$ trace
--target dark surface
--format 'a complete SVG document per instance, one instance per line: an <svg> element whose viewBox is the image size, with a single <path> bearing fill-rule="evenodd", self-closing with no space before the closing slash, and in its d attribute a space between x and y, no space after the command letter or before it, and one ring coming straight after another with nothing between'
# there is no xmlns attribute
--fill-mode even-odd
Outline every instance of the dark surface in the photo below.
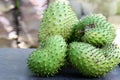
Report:
<svg viewBox="0 0 120 80"><path fill-rule="evenodd" d="M37 77L30 72L26 64L26 62L28 55L35 49L15 49L7 48L3 49L5 48L2 49L1 47L0 52L0 80L120 80L120 68L118 66L112 71L105 76L104 76L100 78L89 78L81 77L79 73L73 69L72 68L68 68L64 69L57 74L53 77L46 78L44 77Z"/></svg>

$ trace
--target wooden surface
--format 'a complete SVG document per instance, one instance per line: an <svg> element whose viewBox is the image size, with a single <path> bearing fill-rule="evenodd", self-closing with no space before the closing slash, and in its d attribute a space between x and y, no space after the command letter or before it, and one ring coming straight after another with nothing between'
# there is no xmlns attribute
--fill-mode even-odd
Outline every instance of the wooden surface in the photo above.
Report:
<svg viewBox="0 0 120 80"><path fill-rule="evenodd" d="M120 68L118 66L112 71L105 76L104 76L100 78L91 78L81 77L79 73L73 69L72 68L68 68L64 69L57 74L53 77L45 78L47 77L37 77L33 74L30 71L27 66L26 62L28 55L35 49L21 49L5 48L0 48L0 80L120 80Z"/></svg>

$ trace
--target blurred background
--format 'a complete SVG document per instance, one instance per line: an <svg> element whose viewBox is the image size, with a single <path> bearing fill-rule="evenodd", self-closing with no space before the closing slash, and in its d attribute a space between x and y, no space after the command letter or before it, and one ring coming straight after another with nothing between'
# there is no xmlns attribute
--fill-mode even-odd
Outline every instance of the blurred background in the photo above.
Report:
<svg viewBox="0 0 120 80"><path fill-rule="evenodd" d="M49 3L50 3L54 1L55 0L0 0L0 48L8 47L9 48L34 48L38 47L38 29L40 26L40 22L43 16L45 8L46 10ZM78 18L80 18L91 13L101 13L106 16L109 21L115 25L116 29L120 29L120 0L69 0L71 5L78 16Z"/></svg>

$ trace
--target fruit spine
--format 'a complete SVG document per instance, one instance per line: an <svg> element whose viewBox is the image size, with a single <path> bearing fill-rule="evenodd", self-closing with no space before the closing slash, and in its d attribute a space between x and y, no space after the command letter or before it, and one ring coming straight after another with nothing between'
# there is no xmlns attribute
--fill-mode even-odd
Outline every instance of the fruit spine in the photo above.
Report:
<svg viewBox="0 0 120 80"><path fill-rule="evenodd" d="M113 25L107 21L105 17L103 15L99 14L91 14L93 15L89 15L81 19L74 32L75 32L75 36L78 36L75 38L77 38L81 37L81 34L83 32L85 33L82 35L82 38L79 39L82 39L83 42L86 42L94 45L99 47L102 46L103 46L108 43L111 43L114 39L116 35L115 34L115 29ZM81 33L80 33L77 32L82 31Z"/></svg>
<svg viewBox="0 0 120 80"><path fill-rule="evenodd" d="M46 40L44 44L45 45L43 45L39 48L31 53L28 58L27 63L30 70L34 73L39 76L52 76L58 72L58 71L61 67L62 66L64 65L65 58L66 54L66 50L67 46L65 41L62 36L56 35L55 36L51 36L48 38Z"/></svg>
<svg viewBox="0 0 120 80"><path fill-rule="evenodd" d="M116 34L115 33L115 29L113 25L107 21L105 17L103 15L99 14L91 14L93 15L89 15L80 20L77 26L75 27L74 32L75 38L81 39L82 42L75 42L75 41L70 44L68 53L70 62L71 62L73 66L77 68L80 72L81 73L86 76L90 76L97 77L104 75L108 72L112 70L120 61L120 47L117 42L113 43L112 43L115 38ZM80 30L81 30L85 33L84 34L76 33Z"/></svg>
<svg viewBox="0 0 120 80"><path fill-rule="evenodd" d="M97 77L105 75L105 74L113 69L114 69L114 68L118 63L119 65L120 59L120 47L116 44L113 43L105 46L105 47L101 49L97 48L90 44L81 42L74 42L70 44L69 53L68 51L69 55L69 59L72 64L75 68L79 70L82 75L92 77L90 76L95 77Z"/></svg>
<svg viewBox="0 0 120 80"><path fill-rule="evenodd" d="M74 26L74 23L75 25L78 21L77 17L75 13L72 9L68 1L66 0L55 0L55 2L51 3L48 8L45 12L41 23L39 33L39 37L40 41L43 41L48 37L52 35L60 35L64 37L66 41L69 39L72 33L72 30Z"/></svg>

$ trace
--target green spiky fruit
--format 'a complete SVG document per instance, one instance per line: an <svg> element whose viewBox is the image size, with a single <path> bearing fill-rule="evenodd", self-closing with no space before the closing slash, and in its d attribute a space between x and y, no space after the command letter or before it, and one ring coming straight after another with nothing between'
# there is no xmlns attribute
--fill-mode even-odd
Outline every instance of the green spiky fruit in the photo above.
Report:
<svg viewBox="0 0 120 80"><path fill-rule="evenodd" d="M70 37L72 32L72 28L74 27L74 23L75 25L78 21L76 14L75 14L70 5L68 1L66 0L55 0L55 2L51 3L48 8L45 12L40 26L39 34L39 38L42 42L43 41L48 37L52 35L59 35L63 36L66 41L69 37Z"/></svg>
<svg viewBox="0 0 120 80"><path fill-rule="evenodd" d="M39 76L52 76L57 73L61 66L65 65L64 64L66 53L66 48L67 46L65 41L62 36L54 35L56 36L51 36L48 38L47 39L43 45L36 50L32 52L33 53L29 55L27 63L28 63L28 66L30 70L34 73Z"/></svg>
<svg viewBox="0 0 120 80"><path fill-rule="evenodd" d="M103 15L99 14L91 14L93 15L89 15L80 20L80 21L77 26L78 27L75 27L74 35L77 36L74 38L79 39L81 39L81 35L82 37L82 41L92 44L96 46L103 46L108 43L110 43L114 40L115 36L115 29L113 25L107 21L105 17Z"/></svg>
<svg viewBox="0 0 120 80"><path fill-rule="evenodd" d="M105 46L105 47L101 49L99 48L97 48L90 44L81 42L74 42L72 43L71 43L69 47L69 51L67 52L69 52L68 56L69 54L69 59L73 66L77 69L78 69L81 74L85 76L94 77L99 77L104 75L113 69L120 61L120 47L116 44L113 43Z"/></svg>

